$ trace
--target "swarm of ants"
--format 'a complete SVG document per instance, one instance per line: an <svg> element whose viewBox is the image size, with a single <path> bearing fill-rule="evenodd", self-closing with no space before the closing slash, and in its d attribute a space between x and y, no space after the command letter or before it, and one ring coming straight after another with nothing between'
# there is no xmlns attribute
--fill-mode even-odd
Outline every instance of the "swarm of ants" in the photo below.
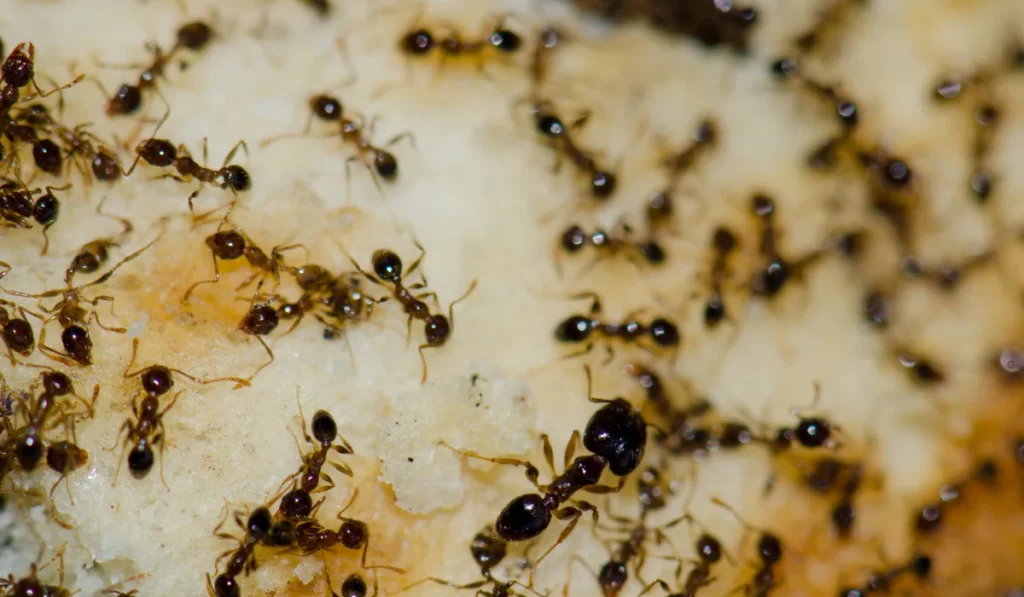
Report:
<svg viewBox="0 0 1024 597"><path fill-rule="evenodd" d="M649 122L626 148L608 146L595 131L614 123L596 93L578 91L566 64L600 44L581 30L515 13L494 14L473 30L453 25L420 4L378 45L400 64L399 80L365 97L336 87L290 89L291 106L307 120L304 128L282 128L256 142L234 136L219 166L209 164L207 144L176 137L179 87L201 80L188 69L219 68L218 52L236 36L223 16L181 19L168 43L145 42L147 61L123 66L93 58L100 75L75 74L62 83L35 62L50 49L26 40L0 50L0 246L38 254L44 289L26 290L24 261L0 253L0 495L47 506L47 516L70 538L78 522L62 515L63 483L71 506L83 478L107 480L113 492L141 492L154 483L171 498L182 489L164 465L189 438L186 422L205 386L229 386L244 400L290 366L294 345L333 360L341 339L355 373L363 336L404 320L405 358L418 366L417 384L444 383L436 362L465 357L481 334L481 314L519 324L519 314L485 312L500 270L465 276L444 304L425 274L441 261L437 225L395 227L400 238L375 238L369 252L345 231L329 238L343 255L326 256L313 232L291 240L271 239L272 227L245 219L269 174L255 159L301 148L335 159L350 195L352 170L370 177L381 209L391 210L392 195L418 182L416 163L433 149L417 126L381 137L376 128L385 97L426 87L441 93L463 75L506 96L509 118L502 142L539 162L549 185L570 180L572 214L549 211L535 222L550 261L536 265L557 277L559 300L587 302L547 322L544 334L515 329L538 355L551 350L555 367L583 372L587 390L563 401L586 415L562 418L565 429L538 429L539 458L457 447L437 437L436 452L498 469L521 468L526 476L494 486L487 515L458 526L459 560L473 577L449 577L381 544L401 545L408 521L383 520L365 505L380 493L363 451L369 424L343 430L348 414L343 407L317 409L308 421L297 389L298 434L291 413L280 414L299 452L285 475L251 471L274 490L229 503L203 540L220 546L204 570L183 581L212 597L238 597L258 590L250 576L262 566L311 558L323 563L324 595L350 597L444 589L494 597L586 594L689 597L712 594L785 595L803 585L846 597L940 592L962 572L950 565L958 527L982 502L1018 482L1024 451L1020 433L968 449L970 464L903 507L904 553L890 554L871 522L886 481L873 427L863 439L825 406L839 390L814 378L806 381L812 395L780 416L770 398L759 415L733 403L688 364L701 341L743 350L744 334L765 314L784 323L791 309L809 311L815 289L838 270L859 290L846 307L905 394L925 397L934 416L947 416L949 392L964 380L955 356L908 327L916 295L931 292L956 310L973 282L991 277L1020 294L1002 266L1021 234L994 212L1014 178L1000 171L1005 124L1017 117L1010 89L1024 73L1024 34L1007 36L1003 53L973 67L952 66L922 92L935 112L965 114L971 141L962 150L968 165L959 190L991 224L990 245L950 259L929 250L931 173L924 158L881 131L877 105L841 73L821 67L875 2L831 0L769 54L755 36L762 19L786 12L725 1L578 0L577 7L614 23L638 19L754 68L769 93L781 95L832 132L812 140L792 168L864 192L835 209L861 210L854 226L836 215L813 244L799 243L801 216L787 189L767 182L720 198L698 197L702 174L735 167L721 157L746 134L722 114L704 113L670 146L656 129L657 156L642 150ZM158 332L137 330L151 314L131 296L144 268L170 268L182 238L202 256L158 301L179 325L252 347L258 361L242 374L212 374L146 351L176 352ZM756 505L704 493L716 466L741 458L766 461L770 474L745 481L759 500L803 504L798 523L756 515ZM71 596L64 572L67 545L46 546L25 571L0 571L0 597ZM137 182L154 193L177 192L151 237L136 219L104 212L105 200ZM980 360L992 387L1014 390L1024 372L1024 349L1007 342ZM312 28L349 18L326 0L265 5L265 35L274 11L302 11ZM837 559L831 585L807 579L818 552ZM121 228L107 235L75 224L90 211ZM632 274L642 281L623 293L594 271ZM657 182L641 195L632 177L643 160ZM100 80L121 67L134 73L110 93ZM127 597L145 589L128 589L142 574L107 587L106 593ZM105 446L88 443L112 412L121 424L104 427ZM609 398L593 388L617 382L630 390ZM202 320L204 310L231 312L228 324ZM551 438L568 429L559 465ZM851 567L847 553L871 554L871 562ZM579 548L584 540L605 548L600 558ZM196 207L199 197L222 201L205 213ZM68 116L85 110L100 116L93 123ZM388 19L389 8L372 11L371 23ZM1020 595L1016 585L985 588ZM293 175L313 180L311 165ZM383 363L398 370L398 355Z"/></svg>

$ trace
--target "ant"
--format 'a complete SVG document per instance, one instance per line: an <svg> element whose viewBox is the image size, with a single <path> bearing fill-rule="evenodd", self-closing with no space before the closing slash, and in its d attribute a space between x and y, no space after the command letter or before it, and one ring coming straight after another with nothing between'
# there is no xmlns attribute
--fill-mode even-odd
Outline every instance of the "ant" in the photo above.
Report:
<svg viewBox="0 0 1024 597"><path fill-rule="evenodd" d="M251 176L243 166L233 164L229 165L239 148L248 153L247 145L244 140L239 140L227 154L220 168L215 170L199 165L190 155L184 145L179 145L173 156L172 165L178 174L167 174L163 176L182 182L188 182L193 178L201 182L201 186L190 195L188 200L190 212L194 214L193 201L201 192L204 184L210 184L223 189L228 189L235 193L243 192L251 189ZM203 149L204 165L207 161L207 146L204 138ZM166 147L160 147L161 156L166 155ZM151 139L143 143L146 144L162 140Z"/></svg>
<svg viewBox="0 0 1024 597"><path fill-rule="evenodd" d="M96 210L97 214L117 219L122 224L122 231L115 237L106 237L93 240L82 246L72 259L65 273L64 283L70 287L75 274L93 274L109 260L109 248L120 246L122 240L128 236L134 228L133 224L127 219L115 216L110 216L102 211L102 201Z"/></svg>
<svg viewBox="0 0 1024 597"><path fill-rule="evenodd" d="M655 318L648 325L632 319L638 310L625 315L625 322L620 324L604 322L597 318L602 312L602 306L599 296L594 292L585 292L568 297L572 300L588 299L592 300L589 316L573 315L559 323L555 330L555 337L559 342L579 344L588 340L592 334L598 334L607 339L619 338L628 343L636 342L647 336L658 347L677 348L682 340L677 326L664 318ZM585 354L593 348L592 342L579 354ZM608 350L610 359L612 350L609 345Z"/></svg>
<svg viewBox="0 0 1024 597"><path fill-rule="evenodd" d="M213 279L199 281L190 286L182 298L183 303L188 304L192 293L198 287L205 284L214 284L219 283L220 277L218 259L228 261L235 260L244 257L251 267L257 270L255 274L240 285L238 289L246 287L257 277L262 273L271 275L275 280L279 282L279 271L282 260L281 253L298 245L292 245L284 247L273 247L270 257L240 230L221 230L227 219L227 214L218 227L217 231L207 237L204 242L210 250L214 267L215 275Z"/></svg>
<svg viewBox="0 0 1024 597"><path fill-rule="evenodd" d="M941 368L932 361L919 354L915 353L908 349L898 347L895 351L895 356L897 361L907 372L912 381L923 386L932 386L940 384L945 381L946 377Z"/></svg>
<svg viewBox="0 0 1024 597"><path fill-rule="evenodd" d="M756 271L751 281L752 292L757 295L772 298L778 295L792 276L800 277L805 269L821 256L821 252L815 252L795 262L788 261L780 255L777 247L778 233L775 217L775 203L770 197L758 194L751 199L752 212L762 222L762 235L760 243L760 254L769 260L764 267Z"/></svg>
<svg viewBox="0 0 1024 597"><path fill-rule="evenodd" d="M120 333L126 333L125 328L111 328L103 325L95 311L87 311L79 305L83 302L96 306L101 299L113 303L114 298L110 296L99 296L92 299L86 299L80 294L83 289L102 284L109 280L120 267L136 258L158 241L159 237L138 250L124 258L96 280L77 286L50 290L36 294L32 294L2 289L6 294L30 298L46 298L61 295L61 300L52 307L42 309L51 315L44 320L39 344L40 350L55 360L67 363L67 359L71 359L71 364L92 365L92 342L87 326L90 319L95 320L98 325L105 330ZM66 353L62 353L49 347L45 343L46 324L55 319L64 327L61 338Z"/></svg>
<svg viewBox="0 0 1024 597"><path fill-rule="evenodd" d="M329 575L325 568L325 575L330 597L366 597L368 591L368 587L364 578L359 573L351 573L344 579L340 587L341 594L336 593L330 588L331 584ZM378 583L376 575L374 577L374 588L371 597L375 597L378 593Z"/></svg>
<svg viewBox="0 0 1024 597"><path fill-rule="evenodd" d="M661 165L667 170L668 178L667 185L648 199L646 209L647 220L650 227L669 220L675 212L675 203L674 196L680 176L686 171L692 168L697 161L707 152L714 148L718 137L717 126L713 120L705 120L700 123L689 144L678 152L670 155L662 160Z"/></svg>
<svg viewBox="0 0 1024 597"><path fill-rule="evenodd" d="M807 89L833 105L838 121L843 128L843 132L839 138L843 138L859 124L859 108L855 102L841 93L836 86L821 83L803 72L798 61L792 58L784 57L773 62L771 66L772 74L780 79L795 79Z"/></svg>
<svg viewBox="0 0 1024 597"><path fill-rule="evenodd" d="M4 86L0 91L0 113L6 115L10 107L17 103L21 89L31 84L37 93L36 97L43 98L73 86L84 79L84 75L79 75L70 82L46 92L41 89L35 81L34 72L34 46L30 41L17 44L0 67L0 82ZM7 124L2 119L0 123Z"/></svg>
<svg viewBox="0 0 1024 597"><path fill-rule="evenodd" d="M99 385L95 386L91 402L87 401L75 392L71 379L66 374L51 369L40 374L40 380L43 390L34 403L26 406L26 420L23 426L12 432L10 440L13 447L13 453L21 468L28 471L34 470L42 459L44 446L42 435L47 426L48 418L61 412L65 418L72 418L76 413L63 413L66 404L62 402L58 403L58 398L71 395L84 405L89 417L93 416L96 402L99 392Z"/></svg>
<svg viewBox="0 0 1024 597"><path fill-rule="evenodd" d="M60 212L60 202L52 191L62 191L71 188L70 183L59 187L46 186L42 195L32 201L32 195L39 193L40 189L28 190L10 181L0 186L0 227L27 228L31 226L27 220L31 218L41 225L44 244L40 254L45 256L48 251L49 242L47 231L56 221Z"/></svg>
<svg viewBox="0 0 1024 597"><path fill-rule="evenodd" d="M367 274L349 254L349 259L358 272L373 283L390 289L394 300L401 304L408 316L407 327L407 337L411 336L411 327L414 319L423 321L425 342L418 347L423 369L421 384L427 381L427 365L423 350L443 346L447 341L454 327L454 306L468 297L476 287L477 279L473 280L463 295L451 302L448 309L448 316L441 314L431 314L429 306L421 299L429 297L436 299L436 293L432 292L415 295L411 291L426 287L425 282L405 286L403 282L403 264L401 258L389 249L379 249L374 252L371 258L374 274ZM424 247L416 241L416 245L420 250L420 254L404 274L407 277L417 270L426 254ZM386 297L376 302L386 302Z"/></svg>
<svg viewBox="0 0 1024 597"><path fill-rule="evenodd" d="M193 21L179 27L176 33L176 42L166 54L157 46L152 46L153 60L140 74L136 84L122 84L113 96L107 102L106 111L109 116L134 114L141 106L143 90L156 89L157 79L163 77L167 65L178 51L185 47L196 52L202 50L213 37L213 29L207 24L201 21Z"/></svg>
<svg viewBox="0 0 1024 597"><path fill-rule="evenodd" d="M373 144L363 132L365 128L363 124L345 116L343 104L334 96L320 94L309 98L308 103L311 113L305 129L302 133L280 135L263 140L260 145L264 147L275 141L287 138L307 135L314 117L327 122L337 122L339 127L338 132L343 142L348 143L354 147L359 156L350 156L346 161L346 173L351 162L361 159L371 174L376 173L372 178L380 191L378 176L388 182L396 180L398 173L398 162L394 154ZM410 131L396 135L387 142L387 146L391 146L403 139L408 139L415 148L415 139ZM371 121L370 130L373 126Z"/></svg>
<svg viewBox="0 0 1024 597"><path fill-rule="evenodd" d="M775 566L779 563L783 555L783 543L777 535L769 531L761 530L757 544L757 553L761 563L750 582L745 588L745 595L756 597L766 597L774 588L781 586L781 582L777 582ZM757 530L754 526L745 521L735 509L717 497L712 497L712 503L731 512L747 533L748 532Z"/></svg>
<svg viewBox="0 0 1024 597"><path fill-rule="evenodd" d="M998 125L1001 117L1000 112L993 104L985 103L978 108L975 113L975 122L978 126L972 150L973 169L969 183L972 192L977 200L983 203L989 198L995 181L994 176L985 166L986 159L991 150L995 129Z"/></svg>
<svg viewBox="0 0 1024 597"><path fill-rule="evenodd" d="M703 318L706 328L715 328L723 319L730 319L727 310L723 294L723 283L728 275L728 264L729 256L738 248L738 242L734 233L726 227L721 226L716 228L713 234L711 244L714 255L710 272L710 285L711 293L704 307Z"/></svg>
<svg viewBox="0 0 1024 597"><path fill-rule="evenodd" d="M877 571L872 573L863 589L847 588L841 589L839 593L840 597L858 597L871 593L889 592L894 581L908 573L923 581L929 579L932 569L932 558L926 554L919 553L913 555L910 560L905 563L886 570Z"/></svg>
<svg viewBox="0 0 1024 597"><path fill-rule="evenodd" d="M1012 382L1019 380L1024 369L1024 351L1016 347L1007 347L1000 350L994 359L994 363L1004 380Z"/></svg>
<svg viewBox="0 0 1024 597"><path fill-rule="evenodd" d="M32 353L35 347L35 338L33 329L26 316L26 309L0 298L0 337L8 351L8 355L13 365L17 365L14 353L27 357ZM16 306L20 317L15 317L13 310ZM11 312L8 311L5 305L11 306ZM43 316L31 313L42 320Z"/></svg>
<svg viewBox="0 0 1024 597"><path fill-rule="evenodd" d="M424 57L438 50L441 55L441 68L447 59L471 55L477 58L478 71L483 73L485 53L489 48L509 56L519 51L522 45L522 39L519 35L503 26L504 17L498 19L490 33L475 40L466 40L454 27L449 27L449 35L436 37L429 31L422 28L409 31L401 38L399 46L402 53L414 57Z"/></svg>
<svg viewBox="0 0 1024 597"><path fill-rule="evenodd" d="M297 393L297 398L304 439L316 449L304 455L296 440L296 446L302 456L303 463L298 472L285 479L281 485L282 489L288 482L298 479L298 488L308 493L328 491L336 486L333 481L322 469L332 450L342 455L353 454L353 449L346 439L339 435L337 425L333 417L325 410L316 410L310 423L311 436L306 431L305 420ZM351 477L352 471L348 464L331 462L332 466L344 475ZM324 487L318 487L320 480L326 481L329 485ZM341 444L334 444L337 439Z"/></svg>
<svg viewBox="0 0 1024 597"><path fill-rule="evenodd" d="M11 597L71 597L72 592L64 587L64 563L63 554L67 545L63 545L46 563L41 566L31 562L29 575L16 580L12 572L5 579L0 579L0 591ZM55 561L58 561L58 585L48 585L39 580L38 573ZM42 558L42 552L38 556Z"/></svg>
<svg viewBox="0 0 1024 597"><path fill-rule="evenodd" d="M586 449L604 458L612 474L620 477L624 477L634 471L643 459L647 440L646 423L641 414L635 410L629 402L622 398L606 399L593 397L592 388L592 373L588 364L584 368L587 384L587 394L589 402L604 404L590 416L583 435L583 444Z"/></svg>
<svg viewBox="0 0 1024 597"><path fill-rule="evenodd" d="M655 266L663 264L666 258L665 252L656 240L638 241L627 240L627 235L632 232L631 227L624 223L619 226L622 236L599 229L588 234L579 226L574 224L570 226L561 234L560 241L561 248L567 253L574 254L580 251L588 244L610 256L623 251L632 262L637 256L649 264ZM560 260L556 257L559 271L561 270Z"/></svg>
<svg viewBox="0 0 1024 597"><path fill-rule="evenodd" d="M972 481L980 482L989 486L998 477L998 466L995 460L988 458L983 458L967 479L945 484L939 490L938 494L939 500L921 507L915 513L913 523L914 528L918 534L929 534L937 531L944 521L946 509L960 500L965 489Z"/></svg>
<svg viewBox="0 0 1024 597"><path fill-rule="evenodd" d="M680 409L673 405L658 374L651 369L639 363L627 363L622 370L627 374L637 379L639 383L645 390L647 401L653 405L659 416L671 423L672 428L685 425L689 419L703 416L712 410L712 406L707 400L698 400L692 405L684 409Z"/></svg>
<svg viewBox="0 0 1024 597"><path fill-rule="evenodd" d="M576 166L577 170L589 176L590 193L593 197L600 200L608 199L614 192L617 186L617 178L615 174L598 167L591 153L580 148L570 134L570 130L582 127L589 118L589 111L567 127L554 111L554 107L550 102L542 100L535 103L531 110L536 128L558 155L554 167L555 172L559 171L563 158L567 158Z"/></svg>
<svg viewBox="0 0 1024 597"><path fill-rule="evenodd" d="M838 503L832 508L831 519L837 534L840 538L849 538L854 523L856 519L856 511L853 501L863 481L864 469L863 465L859 463L851 463L832 458L824 458L816 462L812 471L806 476L807 485L813 490L820 493L828 493L837 484L841 477L846 476L842 484Z"/></svg>
<svg viewBox="0 0 1024 597"><path fill-rule="evenodd" d="M536 46L531 56L530 68L531 78L531 83L534 88L534 94L538 91L538 87L546 80L550 70L550 62L553 51L565 38L564 33L555 26L547 26L539 32Z"/></svg>
<svg viewBox="0 0 1024 597"><path fill-rule="evenodd" d="M257 568L258 564L255 556L255 548L271 532L272 520L269 509L265 506L260 506L251 512L244 523L239 512L235 513L234 520L245 532L242 538L219 532L227 517L226 515L212 532L217 537L238 541L238 548L223 553L218 557L216 567L225 556L231 556L224 572L218 575L212 583L207 573L207 586L210 597L237 597L241 594L235 578L244 572L246 575Z"/></svg>
<svg viewBox="0 0 1024 597"><path fill-rule="evenodd" d="M694 543L698 558L696 565L688 574L681 591L674 594L663 580L658 579L649 584L641 591L640 596L644 595L657 585L674 597L696 597L697 593L701 588L711 585L717 578L711 576L714 567L721 559L724 554L731 563L732 558L722 547L720 541L714 536L705 530ZM697 520L689 512L675 522L685 520L689 523ZM677 570L677 578L681 572L682 561Z"/></svg>
<svg viewBox="0 0 1024 597"><path fill-rule="evenodd" d="M46 461L49 468L60 475L58 479L51 488L49 496L52 502L53 494L59 484L64 480L72 506L74 501L67 483L67 475L85 465L88 460L88 452L78 446L76 442L66 441L59 441L48 446L46 452Z"/></svg>
<svg viewBox="0 0 1024 597"><path fill-rule="evenodd" d="M92 174L99 180L108 182L118 179L122 173L121 166L110 150L104 147L96 136L84 130L87 125L79 125L73 128L68 128L53 117L45 105L36 103L29 106L23 117L30 125L47 130L64 144L68 159L78 155L90 163ZM45 170L40 164L40 159L36 156L37 148L32 147L37 166ZM45 139L38 142L43 146L48 147L53 142ZM55 154L51 151L46 151L50 156Z"/></svg>

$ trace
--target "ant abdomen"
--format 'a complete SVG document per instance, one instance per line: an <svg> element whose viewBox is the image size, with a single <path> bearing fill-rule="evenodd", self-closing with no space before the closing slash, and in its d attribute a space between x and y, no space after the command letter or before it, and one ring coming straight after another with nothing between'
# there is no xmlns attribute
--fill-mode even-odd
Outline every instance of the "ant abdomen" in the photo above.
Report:
<svg viewBox="0 0 1024 597"><path fill-rule="evenodd" d="M447 317L443 315L438 314L429 316L424 326L425 339L430 346L442 346L447 340L451 331L450 324Z"/></svg>
<svg viewBox="0 0 1024 597"><path fill-rule="evenodd" d="M507 541L523 541L539 536L549 526L553 512L547 505L544 498L538 494L525 494L514 499L501 511L496 521L495 528L501 538Z"/></svg>

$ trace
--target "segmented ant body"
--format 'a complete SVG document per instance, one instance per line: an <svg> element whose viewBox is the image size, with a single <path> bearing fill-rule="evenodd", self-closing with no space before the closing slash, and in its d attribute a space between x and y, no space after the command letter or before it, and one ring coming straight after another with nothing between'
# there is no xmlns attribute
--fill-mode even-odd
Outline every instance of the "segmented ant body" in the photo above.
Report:
<svg viewBox="0 0 1024 597"><path fill-rule="evenodd" d="M259 276L270 276L275 282L279 282L283 261L282 252L297 246L274 247L269 256L241 231L233 229L225 230L221 229L226 221L226 215L215 233L208 236L204 242L210 250L215 273L214 278L197 282L190 286L182 298L182 302L187 304L196 288L202 285L219 283L220 277L218 260L232 261L243 257L256 272L248 279L239 285L238 289L246 287Z"/></svg>
<svg viewBox="0 0 1024 597"><path fill-rule="evenodd" d="M713 120L705 120L700 123L689 144L677 152L669 155L662 160L661 164L667 175L667 181L664 187L647 200L646 214L649 227L653 228L663 223L670 221L675 213L675 196L680 178L686 171L691 169L701 158L714 148L718 136L717 127Z"/></svg>
<svg viewBox="0 0 1024 597"><path fill-rule="evenodd" d="M535 103L531 111L536 129L557 154L555 169L556 173L560 168L563 158L567 158L579 172L586 175L589 179L590 192L593 197L600 200L608 199L615 191L618 179L614 173L600 168L590 152L583 149L577 144L570 131L582 127L589 118L589 112L567 126L556 113L553 105L549 101L541 100Z"/></svg>
<svg viewBox="0 0 1024 597"><path fill-rule="evenodd" d="M450 303L447 317L442 314L432 314L428 305L421 299L432 297L436 300L436 293L430 292L414 295L412 291L424 288L426 283L417 283L406 286L403 281L403 276L407 277L418 269L426 253L424 248L417 243L421 253L407 271L403 272L403 264L401 258L389 249L380 249L374 252L371 259L374 275L364 271L350 255L350 261L359 273L375 284L391 289L392 298L401 304L408 317L407 326L407 335L411 335L411 326L414 319L424 321L424 330L425 342L418 347L423 369L422 382L425 383L427 378L427 366L423 350L443 346L449 338L454 326L454 306L468 297L476 287L477 279L473 280L464 294ZM376 302L386 302L386 296Z"/></svg>
<svg viewBox="0 0 1024 597"><path fill-rule="evenodd" d="M59 398L71 395L84 406L88 415L92 417L99 390L98 384L94 389L91 402L86 400L75 392L71 379L65 374L55 370L48 370L39 375L43 390L33 403L26 406L25 423L18 428L12 431L9 440L13 454L22 470L33 471L43 459L45 446L43 435L45 430L59 424L59 420L51 422L51 418L61 415L60 419L71 419L79 413L66 412L67 403Z"/></svg>
<svg viewBox="0 0 1024 597"><path fill-rule="evenodd" d="M25 122L39 131L52 135L63 147L66 159L72 159L79 165L84 177L88 173L81 161L87 162L93 176L98 180L107 182L117 180L122 174L122 169L113 151L104 146L100 139L85 130L88 125L82 124L70 129L53 117L45 105L36 103L31 105L18 116L15 120ZM37 167L55 174L61 164L56 160L60 150L54 142L48 139L40 139L33 148L33 154ZM45 164L40 163L41 157L45 160Z"/></svg>
<svg viewBox="0 0 1024 597"><path fill-rule="evenodd" d="M619 226L621 234L611 233L598 229L588 234L579 225L570 225L560 236L560 246L566 253L573 254L577 253L585 247L589 245L609 256L621 253L626 255L631 261L639 259L651 265L655 266L663 264L666 258L665 252L656 240L635 241L628 239L631 229L626 223Z"/></svg>
<svg viewBox="0 0 1024 597"><path fill-rule="evenodd" d="M724 299L724 283L729 273L728 266L729 257L737 248L738 242L734 233L725 227L719 227L714 230L712 241L712 247L714 255L710 271L710 279L709 284L711 292L704 308L703 319L706 327L713 328L725 319L729 319L728 311Z"/></svg>
<svg viewBox="0 0 1024 597"><path fill-rule="evenodd" d="M497 21L489 33L476 39L468 39L453 27L448 27L447 35L436 35L427 29L419 28L409 31L401 38L399 47L403 54L413 57L423 57L440 52L442 68L446 60L470 56L477 58L478 71L483 71L486 52L492 49L504 55L512 55L522 48L522 38L514 32L504 27L502 18Z"/></svg>
<svg viewBox="0 0 1024 597"><path fill-rule="evenodd" d="M27 318L25 309L10 302L0 299L0 336L8 352L12 365L17 365L14 352L26 358L34 351L36 345L34 331ZM45 319L41 316L32 313L36 318ZM14 311L15 307L20 317L16 317ZM8 305L12 311L6 310Z"/></svg>
<svg viewBox="0 0 1024 597"><path fill-rule="evenodd" d="M850 588L844 588L839 591L839 597L859 597L874 593L889 593L894 582L909 573L920 581L925 581L930 577L932 569L932 558L926 554L919 553L912 556L910 560L903 564L884 570L873 572L862 589Z"/></svg>
<svg viewBox="0 0 1024 597"><path fill-rule="evenodd" d="M167 66L179 51L186 48L195 51L201 51L213 37L213 29L207 24L201 21L193 21L179 27L176 33L176 42L166 54L159 46L152 46L153 58L151 63L144 67L135 84L122 84L115 93L107 102L106 111L109 116L134 114L141 106L143 93L148 90L155 90L159 79L163 78Z"/></svg>
<svg viewBox="0 0 1024 597"><path fill-rule="evenodd" d="M70 184L58 187L48 186L43 189L30 190L12 182L6 182L0 188L0 227L19 228L31 228L30 219L41 225L45 244L40 254L45 255L48 249L49 242L47 234L47 230L56 222L60 211L60 202L52 192L69 189ZM33 200L32 196L40 192L44 193Z"/></svg>
<svg viewBox="0 0 1024 597"><path fill-rule="evenodd" d="M821 252L814 252L796 261L791 261L782 257L777 246L778 234L774 201L765 195L755 195L751 203L753 212L762 222L762 233L760 245L760 253L767 261L766 265L756 271L751 281L751 288L754 294L771 299L780 293L791 278L801 277L806 269L821 257Z"/></svg>
<svg viewBox="0 0 1024 597"><path fill-rule="evenodd" d="M627 343L638 343L642 338L647 338L658 348L678 348L682 339L676 325L664 318L656 318L646 324L634 319L635 312L626 315L625 320L622 324L605 322L598 318L602 312L602 306L599 296L593 292L586 292L569 297L573 299L590 299L592 302L589 316L573 315L559 323L555 330L555 337L559 342L577 344L588 341L593 334L608 339L618 338ZM583 352L588 352L594 347L591 342Z"/></svg>
<svg viewBox="0 0 1024 597"><path fill-rule="evenodd" d="M230 556L224 572L217 575L212 583L207 573L207 586L210 597L240 597L240 589L235 578L244 573L247 575L259 566L255 556L255 547L270 534L273 523L269 509L262 505L249 514L247 521L242 522L241 513L236 513L234 517L236 524L245 531L242 538L219 532L225 521L227 516L218 524L213 533L216 537L238 541L238 547L223 553L217 558L216 569L223 557Z"/></svg>
<svg viewBox="0 0 1024 597"><path fill-rule="evenodd" d="M321 470L328 461L328 457L332 451L344 455L354 453L351 445L338 432L337 424L331 415L325 410L317 410L310 422L311 437L306 430L300 402L299 407L304 439L315 447L308 453L302 453L303 463L298 472L285 479L281 487L294 480L298 479L298 488L310 494L327 491L335 487L333 480ZM337 470L347 476L352 477L352 471L348 464L333 462L329 463ZM326 486L318 487L321 480L326 481Z"/></svg>

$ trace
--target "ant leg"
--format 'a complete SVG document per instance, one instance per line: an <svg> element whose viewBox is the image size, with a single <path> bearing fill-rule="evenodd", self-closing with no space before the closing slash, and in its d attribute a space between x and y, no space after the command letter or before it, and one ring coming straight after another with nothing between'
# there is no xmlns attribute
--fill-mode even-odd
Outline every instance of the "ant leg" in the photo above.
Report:
<svg viewBox="0 0 1024 597"><path fill-rule="evenodd" d="M560 520L570 519L569 523L562 531L554 544L551 546L534 562L530 572L529 585L531 588L534 584L534 574L536 569L543 560L560 544L569 536L574 529L583 514L582 510L570 506L553 511L553 515Z"/></svg>
<svg viewBox="0 0 1024 597"><path fill-rule="evenodd" d="M414 134L410 131L406 131L393 137L386 142L386 146L392 146L398 143L399 141L407 139L414 149L418 149L417 143Z"/></svg>
<svg viewBox="0 0 1024 597"><path fill-rule="evenodd" d="M578 300L589 299L592 301L590 311L590 315L597 315L602 313L603 307L600 297L596 291L586 291L567 296L568 300Z"/></svg>
<svg viewBox="0 0 1024 597"><path fill-rule="evenodd" d="M474 291L477 285L478 281L477 279L474 279L463 295L458 298L449 304L449 321L454 329L454 318L453 309L455 305L464 300Z"/></svg>
<svg viewBox="0 0 1024 597"><path fill-rule="evenodd" d="M557 473L554 466L553 450L551 444L549 436L546 433L541 435L542 445L542 450L545 460L548 465L553 477L557 477Z"/></svg>
<svg viewBox="0 0 1024 597"><path fill-rule="evenodd" d="M247 382L251 384L251 380L257 375L265 368L274 362L275 359L273 353L270 348L261 336L256 335L255 337L261 344L269 356L270 360L263 364L251 375L247 378Z"/></svg>
<svg viewBox="0 0 1024 597"><path fill-rule="evenodd" d="M615 400L594 397L592 388L593 386L591 369L589 365L584 365L585 376L587 381L587 396L589 402L603 404L613 402Z"/></svg>
<svg viewBox="0 0 1024 597"><path fill-rule="evenodd" d="M108 327L102 324L99 319L98 315L95 311L91 311L90 314L89 319L95 321L99 327L107 331L118 333L126 333L128 329L119 327Z"/></svg>
<svg viewBox="0 0 1024 597"><path fill-rule="evenodd" d="M427 364L424 353L424 350L432 348L438 348L438 346L430 344L421 344L418 348L419 355L420 355L423 372L421 379L421 384L425 384L427 380L428 376L427 369Z"/></svg>
<svg viewBox="0 0 1024 597"><path fill-rule="evenodd" d="M576 450L577 449L581 439L580 433L578 430L574 430L570 439L566 446L564 453L564 459L563 470L567 470L569 467Z"/></svg>
<svg viewBox="0 0 1024 597"><path fill-rule="evenodd" d="M329 485L318 487L309 493L327 492L336 487L336 485L331 477L325 473L321 473L318 479L325 480Z"/></svg>
<svg viewBox="0 0 1024 597"><path fill-rule="evenodd" d="M539 470L531 463L527 461L513 458L487 457L473 451L455 448L443 440L439 444L461 455L498 464L518 466L522 466L526 468L526 476L533 484L539 488L537 481L539 477Z"/></svg>
<svg viewBox="0 0 1024 597"><path fill-rule="evenodd" d="M458 585L449 581L433 577L428 577L418 581L399 590L395 593L402 593L427 582L433 582L437 584L444 585L456 589L473 589L481 587L491 581L483 580L462 585Z"/></svg>
<svg viewBox="0 0 1024 597"><path fill-rule="evenodd" d="M221 169L225 168L233 159L238 149L241 148L245 153L248 158L249 152L247 144L244 140L239 140L233 147L226 156L222 164ZM205 154L205 143L204 145L204 156ZM205 156L204 159L205 162Z"/></svg>
<svg viewBox="0 0 1024 597"><path fill-rule="evenodd" d="M195 383L202 385L206 385L223 381L230 381L236 383L236 389L240 387L249 386L249 382L241 378L233 377L224 377L205 380L197 378L181 370L172 368L168 368L169 370L182 376L190 380Z"/></svg>
<svg viewBox="0 0 1024 597"><path fill-rule="evenodd" d="M426 250L418 240L414 240L414 244L420 251L419 255L410 266L408 270L405 272L405 276L409 276L417 270L426 254ZM426 283L425 278L424 279L424 283Z"/></svg>
<svg viewBox="0 0 1024 597"><path fill-rule="evenodd" d="M335 462L331 462L332 466L337 470L347 476L352 477L353 473L352 469L346 464L340 464Z"/></svg>
<svg viewBox="0 0 1024 597"><path fill-rule="evenodd" d="M203 280L195 283L188 288L182 299L182 304L188 304L190 300L190 296L198 286L205 284L214 284L219 283L220 275L218 261L215 253L211 249L211 255L215 272L215 278L208 280Z"/></svg>

